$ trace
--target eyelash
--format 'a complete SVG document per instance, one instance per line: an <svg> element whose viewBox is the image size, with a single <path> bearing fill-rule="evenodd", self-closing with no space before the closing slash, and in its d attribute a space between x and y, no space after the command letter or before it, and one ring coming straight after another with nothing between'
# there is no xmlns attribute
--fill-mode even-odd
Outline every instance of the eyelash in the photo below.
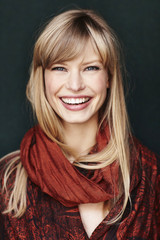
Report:
<svg viewBox="0 0 160 240"><path fill-rule="evenodd" d="M63 67L53 67L52 70L54 71L55 70L60 71L64 71L66 69Z"/></svg>
<svg viewBox="0 0 160 240"><path fill-rule="evenodd" d="M88 71L94 71L92 70L96 71L100 69L99 67L95 66L90 66L85 69Z"/></svg>

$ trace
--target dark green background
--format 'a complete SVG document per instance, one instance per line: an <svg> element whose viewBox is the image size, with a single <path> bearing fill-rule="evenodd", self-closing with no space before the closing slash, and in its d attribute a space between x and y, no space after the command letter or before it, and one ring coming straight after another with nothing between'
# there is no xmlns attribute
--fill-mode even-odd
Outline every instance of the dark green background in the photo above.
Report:
<svg viewBox="0 0 160 240"><path fill-rule="evenodd" d="M76 7L93 9L101 14L115 31L122 42L127 70L128 72L127 80L130 86L130 90L127 100L128 110L133 131L136 136L146 145L154 151L160 154L160 65L160 47L160 30L159 26L160 14L160 0L154 0L85 0L81 1L53 0L0 0L0 7L1 30L0 37L0 56L1 54L0 74L0 156L19 148L20 141L25 133L33 124L31 111L25 97L25 89L29 76L29 67L31 60L34 41L40 26L54 15L64 10Z"/></svg>

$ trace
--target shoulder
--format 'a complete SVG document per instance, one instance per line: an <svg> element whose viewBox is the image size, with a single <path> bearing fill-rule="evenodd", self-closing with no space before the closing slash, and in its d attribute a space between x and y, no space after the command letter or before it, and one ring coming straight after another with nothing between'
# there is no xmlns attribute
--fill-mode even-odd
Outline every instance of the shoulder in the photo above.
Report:
<svg viewBox="0 0 160 240"><path fill-rule="evenodd" d="M159 156L155 153L142 144L139 140L135 139L134 138L134 142L136 149L139 162L140 172L141 172L139 176L139 183L138 187L140 190L138 196L143 192L147 199L146 198L146 203L149 210L149 205L150 203L150 207L153 203L154 207L154 213L152 208L153 215L157 220L157 226L160 226L160 217L159 219L160 213L160 156ZM151 204L151 201L154 202Z"/></svg>
<svg viewBox="0 0 160 240"><path fill-rule="evenodd" d="M147 147L140 142L139 140L134 137L133 139L134 143L134 144L136 151L137 156L140 161L141 165L143 168L145 167L152 170L157 172L157 174L160 174L160 156L152 151Z"/></svg>
<svg viewBox="0 0 160 240"><path fill-rule="evenodd" d="M135 179L134 186L138 186L142 189L147 193L148 191L148 196L152 196L151 192L153 191L156 195L160 197L160 159L158 155L149 149L145 146L138 140L134 137L133 140L134 144L133 144L135 151L132 150L131 159L131 175L133 179L134 181Z"/></svg>
<svg viewBox="0 0 160 240"><path fill-rule="evenodd" d="M19 150L12 152L6 155L0 159L0 174L4 174L3 173L7 167L11 164L12 165L13 163L13 165L17 163L18 162L20 162L20 150Z"/></svg>
<svg viewBox="0 0 160 240"><path fill-rule="evenodd" d="M0 163L7 162L15 158L16 156L16 158L19 157L20 157L20 150L15 150L17 151L14 151L6 155L0 159Z"/></svg>
<svg viewBox="0 0 160 240"><path fill-rule="evenodd" d="M24 192L26 190L25 185L27 177L27 176L23 167L20 160L20 151L18 150L9 154L8 154L1 159L0 160L0 211L11 209L11 206L17 210L16 203L17 201L19 205L19 203L20 195L22 191L22 187Z"/></svg>
<svg viewBox="0 0 160 240"><path fill-rule="evenodd" d="M2 188L3 190L4 185L6 185L5 181L7 178L7 183L13 184L15 177L17 167L20 162L20 150L19 150L12 152L6 155L0 159L0 195L2 192Z"/></svg>

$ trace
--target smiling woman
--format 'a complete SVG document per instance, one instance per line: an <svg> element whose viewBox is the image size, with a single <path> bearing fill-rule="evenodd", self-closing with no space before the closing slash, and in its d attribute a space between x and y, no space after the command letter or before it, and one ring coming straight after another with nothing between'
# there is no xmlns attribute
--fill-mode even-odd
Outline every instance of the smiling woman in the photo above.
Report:
<svg viewBox="0 0 160 240"><path fill-rule="evenodd" d="M60 65L54 64L50 69L46 69L44 74L46 90L46 94L48 101L54 110L62 120L64 125L71 123L86 123L90 124L90 128L97 130L98 115L98 111L106 99L108 82L108 76L107 69L103 65L101 61L100 57L98 53L94 51L93 45L90 41L85 47L84 51L78 56L72 60L59 64Z"/></svg>
<svg viewBox="0 0 160 240"><path fill-rule="evenodd" d="M90 10L71 10L54 17L46 26L37 40L35 45L30 77L27 87L27 95L37 119L37 124L27 132L21 143L20 151L12 153L4 157L1 161L2 188L0 190L0 204L1 208L0 219L0 231L4 240L11 239L72 239L76 240L119 239L158 239L160 226L160 175L157 163L157 157L132 136L129 125L126 108L123 89L120 58L118 41L114 33L102 18Z"/></svg>

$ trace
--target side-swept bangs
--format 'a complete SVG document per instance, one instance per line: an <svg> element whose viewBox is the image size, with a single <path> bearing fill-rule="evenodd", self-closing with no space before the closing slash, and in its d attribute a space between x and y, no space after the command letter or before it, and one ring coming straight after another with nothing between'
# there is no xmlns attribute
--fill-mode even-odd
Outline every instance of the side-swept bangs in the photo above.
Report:
<svg viewBox="0 0 160 240"><path fill-rule="evenodd" d="M111 30L109 30L109 34L107 34L107 27L103 20L99 23L95 21L93 17L91 18L88 14L92 15L92 11L87 14L82 12L77 12L74 17L72 11L70 11L70 16L63 14L56 17L49 23L39 38L35 46L34 57L34 70L39 66L43 66L43 69L50 68L53 63L58 63L67 61L71 60L75 58L82 53L85 47L88 40L91 40L94 48L99 54L103 64L108 66L110 64L114 62L112 58L113 58L113 46L111 35Z"/></svg>

